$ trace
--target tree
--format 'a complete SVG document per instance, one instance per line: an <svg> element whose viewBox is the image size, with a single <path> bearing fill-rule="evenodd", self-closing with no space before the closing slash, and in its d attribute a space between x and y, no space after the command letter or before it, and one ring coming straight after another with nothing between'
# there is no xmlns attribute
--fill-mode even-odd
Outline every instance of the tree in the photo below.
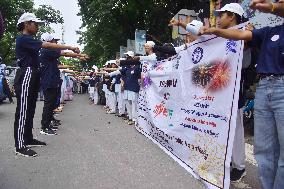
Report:
<svg viewBox="0 0 284 189"><path fill-rule="evenodd" d="M152 36L162 42L171 42L171 28L167 26L169 21L179 10L183 8L199 10L201 7L208 6L209 10L209 2L201 2L194 0L174 0L142 0L144 1L134 0L78 0L80 8L80 14L83 19L83 23L82 28L88 29L84 32L80 32L81 36L82 36L79 42L85 45L85 52L89 54L93 57L93 61L98 63L100 65L105 63L109 59L115 58L115 54L118 50L120 45L125 45L127 39L134 39L134 33L135 29L142 29L147 30L148 40L152 40Z"/></svg>
<svg viewBox="0 0 284 189"><path fill-rule="evenodd" d="M3 16L5 25L5 33L3 38L0 42L0 55L4 60L5 64L11 64L16 61L15 54L15 40L18 33L16 27L17 21L21 15L25 12L33 12L41 19L46 22L46 25L40 29L39 36L43 32L52 30L49 26L50 23L63 23L63 19L59 11L53 9L52 7L44 5L40 6L38 9L34 9L33 6L34 4L32 0L0 0L0 10Z"/></svg>

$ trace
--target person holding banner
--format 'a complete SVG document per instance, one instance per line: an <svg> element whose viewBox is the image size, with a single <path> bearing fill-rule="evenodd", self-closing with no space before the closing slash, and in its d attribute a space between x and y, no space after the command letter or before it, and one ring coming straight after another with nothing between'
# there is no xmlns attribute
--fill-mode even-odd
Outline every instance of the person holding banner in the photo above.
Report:
<svg viewBox="0 0 284 189"><path fill-rule="evenodd" d="M253 0L251 3L250 7L251 9L255 9L265 13L271 13L278 16L284 17L284 0L279 0L275 1L278 3L274 3L270 1L266 0Z"/></svg>
<svg viewBox="0 0 284 189"><path fill-rule="evenodd" d="M232 169L230 175L230 179L232 182L236 182L242 179L246 175L245 168L245 140L244 136L243 115L243 108L245 105L244 92L243 88L244 78L242 74L241 80L239 96L236 127L234 141L232 155ZM237 3L231 3L225 5L220 9L214 11L215 15L220 17L218 23L218 27L222 29L227 29L235 26L243 22L243 18L244 12L243 8ZM181 26L189 32L195 34L199 33L195 31L201 28L202 24L193 21L187 24L181 20L172 19L169 25L174 26ZM250 48L244 49L243 58L243 68L247 68L251 61L251 53ZM185 48L181 46L175 49L175 51L179 51Z"/></svg>
<svg viewBox="0 0 284 189"><path fill-rule="evenodd" d="M133 60L140 61L155 62L157 61L157 57L155 53L153 52L153 48L155 45L156 44L152 41L147 41L145 45L144 46L145 51L147 56L135 56L134 55Z"/></svg>
<svg viewBox="0 0 284 189"><path fill-rule="evenodd" d="M284 61L284 25L272 27L266 27L259 29L255 29L252 31L246 30L230 29L208 28L204 27L199 30L200 35L208 34L212 34L229 39L236 40L245 40L250 42L250 45L260 48L259 57L257 63L257 72L260 78L256 91L255 97L254 118L254 150L256 159L258 163L258 170L261 183L263 189L284 189L284 126L283 118L284 114ZM280 9L282 6L283 1L280 1L271 8L270 13L280 14L275 12L276 7ZM252 4L252 8L261 10L256 4ZM263 0L261 5L267 5ZM254 3L258 1L253 1Z"/></svg>
<svg viewBox="0 0 284 189"><path fill-rule="evenodd" d="M244 135L243 112L243 107L245 106L244 89L244 77L242 73L241 79L238 104L238 108L236 122L236 126L233 146L232 153L232 163L230 175L230 180L233 182L237 182L241 180L246 174L245 169L245 139ZM243 22L243 18L244 12L243 8L237 3L231 3L226 5L220 9L214 11L215 15L220 17L218 23L218 27L225 29L233 27ZM250 65L251 59L251 52L250 48L245 48L243 52L242 71Z"/></svg>

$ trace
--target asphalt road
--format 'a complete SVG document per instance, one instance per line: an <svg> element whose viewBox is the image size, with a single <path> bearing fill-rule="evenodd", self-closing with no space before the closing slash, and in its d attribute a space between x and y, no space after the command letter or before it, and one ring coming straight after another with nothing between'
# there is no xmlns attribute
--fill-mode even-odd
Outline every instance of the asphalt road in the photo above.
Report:
<svg viewBox="0 0 284 189"><path fill-rule="evenodd" d="M40 128L40 122L43 103L38 101L34 123L34 132L35 138L47 142L48 146L33 148L38 153L38 157L32 158L17 156L14 153L13 124L14 120L15 105L5 103L0 105L0 189L115 189L200 189L204 188L200 182L195 179L157 146L145 137L136 131L134 127L126 125L121 119L114 116L106 114L102 107L103 106L89 105L87 95L77 95L73 102L67 102L62 113L58 117L64 123L60 126L57 136L44 136L39 134ZM249 163L247 164L247 175L242 182L235 186L230 189L245 188L259 189L255 166Z"/></svg>

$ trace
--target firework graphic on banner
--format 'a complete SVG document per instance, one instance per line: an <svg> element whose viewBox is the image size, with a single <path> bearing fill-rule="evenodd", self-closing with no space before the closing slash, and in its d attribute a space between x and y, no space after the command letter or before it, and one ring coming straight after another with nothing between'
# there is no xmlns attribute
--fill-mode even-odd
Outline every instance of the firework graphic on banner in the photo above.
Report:
<svg viewBox="0 0 284 189"><path fill-rule="evenodd" d="M192 74L192 80L195 85L203 88L207 91L214 92L224 89L229 84L231 71L230 68L229 64L226 62L217 61L213 63L200 65L194 68Z"/></svg>

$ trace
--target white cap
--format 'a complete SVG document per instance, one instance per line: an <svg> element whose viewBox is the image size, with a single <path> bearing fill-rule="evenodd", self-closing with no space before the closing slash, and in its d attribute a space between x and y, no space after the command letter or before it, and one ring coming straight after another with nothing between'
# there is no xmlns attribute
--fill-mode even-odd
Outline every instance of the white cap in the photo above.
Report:
<svg viewBox="0 0 284 189"><path fill-rule="evenodd" d="M111 60L107 61L104 65L104 66L112 64L116 64L116 60Z"/></svg>
<svg viewBox="0 0 284 189"><path fill-rule="evenodd" d="M54 40L61 40L59 39L54 37L52 34L48 33L43 33L41 36L41 40L47 42Z"/></svg>
<svg viewBox="0 0 284 189"><path fill-rule="evenodd" d="M93 69L95 70L99 68L95 65L93 65L92 68Z"/></svg>
<svg viewBox="0 0 284 189"><path fill-rule="evenodd" d="M0 67L5 68L7 67L6 64L0 64Z"/></svg>
<svg viewBox="0 0 284 189"><path fill-rule="evenodd" d="M116 60L109 60L109 63L107 64L116 64Z"/></svg>
<svg viewBox="0 0 284 189"><path fill-rule="evenodd" d="M144 46L149 46L153 48L155 45L156 44L152 41L147 41Z"/></svg>
<svg viewBox="0 0 284 189"><path fill-rule="evenodd" d="M34 13L26 13L22 14L17 23L18 26L20 23L31 21L38 23L44 23L44 22L40 20L36 17Z"/></svg>
<svg viewBox="0 0 284 189"><path fill-rule="evenodd" d="M95 72L98 72L98 67L95 65L93 65L92 68Z"/></svg>
<svg viewBox="0 0 284 189"><path fill-rule="evenodd" d="M186 31L190 32L191 33L194 35L198 35L198 33L200 29L203 25L204 24L200 21L194 20L192 22L188 23L186 27Z"/></svg>
<svg viewBox="0 0 284 189"><path fill-rule="evenodd" d="M127 55L131 57L134 57L134 52L133 51L129 51L123 54Z"/></svg>
<svg viewBox="0 0 284 189"><path fill-rule="evenodd" d="M214 13L215 15L219 15L220 12L224 12L226 11L238 14L239 16L243 16L244 15L244 11L240 4L236 3L228 3L230 4L226 4L225 6L218 10L215 10Z"/></svg>

